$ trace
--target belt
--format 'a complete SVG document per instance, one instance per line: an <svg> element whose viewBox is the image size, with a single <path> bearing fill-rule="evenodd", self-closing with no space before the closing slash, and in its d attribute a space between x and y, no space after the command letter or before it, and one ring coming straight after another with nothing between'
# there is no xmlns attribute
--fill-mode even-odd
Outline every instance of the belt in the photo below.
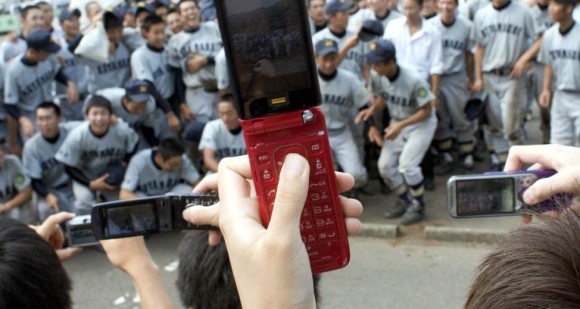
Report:
<svg viewBox="0 0 580 309"><path fill-rule="evenodd" d="M499 76L508 76L511 74L512 70L512 68L499 68L497 69L493 69L489 71L484 72L486 73L493 74Z"/></svg>

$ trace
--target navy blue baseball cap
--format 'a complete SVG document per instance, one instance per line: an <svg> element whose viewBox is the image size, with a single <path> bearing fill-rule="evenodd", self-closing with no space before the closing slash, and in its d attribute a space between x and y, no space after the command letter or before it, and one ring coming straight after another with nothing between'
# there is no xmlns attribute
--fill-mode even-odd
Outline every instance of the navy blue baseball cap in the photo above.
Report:
<svg viewBox="0 0 580 309"><path fill-rule="evenodd" d="M63 8L58 17L60 23L61 23L65 20L67 20L72 17L75 16L78 18L82 17L81 16L81 14L80 10L77 9Z"/></svg>
<svg viewBox="0 0 580 309"><path fill-rule="evenodd" d="M112 186L117 186L121 185L124 179L125 172L126 170L120 162L115 162L113 163L109 163L106 167L104 171L104 174L108 174L108 176L105 180L106 183Z"/></svg>
<svg viewBox="0 0 580 309"><path fill-rule="evenodd" d="M315 46L315 54L318 56L323 56L323 57L331 53L338 53L338 46L337 42L331 39L325 39L318 41Z"/></svg>
<svg viewBox="0 0 580 309"><path fill-rule="evenodd" d="M152 4L147 3L143 2L138 2L135 6L131 7L131 11L135 17L142 11L145 11L149 13L150 14L155 14L155 6Z"/></svg>
<svg viewBox="0 0 580 309"><path fill-rule="evenodd" d="M347 2L344 0L331 0L326 4L325 9L325 14L328 15L332 15L337 12L343 11L347 11L353 8L356 5L352 2Z"/></svg>
<svg viewBox="0 0 580 309"><path fill-rule="evenodd" d="M36 29L31 31L26 39L27 44L28 48L31 48L37 50L41 50L53 54L59 51L61 48L60 46L52 41L50 32L44 29Z"/></svg>
<svg viewBox="0 0 580 309"><path fill-rule="evenodd" d="M149 85L144 81L136 79L133 79L126 82L125 86L126 94L130 101L137 103L146 102L149 98L150 93L149 89Z"/></svg>
<svg viewBox="0 0 580 309"><path fill-rule="evenodd" d="M377 20L372 20L368 19L370 20L365 20L362 25L362 27L358 35L358 36L362 41L366 42L370 41L374 39L378 36L378 37L382 37L384 33L384 28L382 24L382 23Z"/></svg>
<svg viewBox="0 0 580 309"><path fill-rule="evenodd" d="M383 39L379 39L372 42L369 47L369 52L365 56L368 63L384 62L396 59L396 52L395 47L390 40Z"/></svg>

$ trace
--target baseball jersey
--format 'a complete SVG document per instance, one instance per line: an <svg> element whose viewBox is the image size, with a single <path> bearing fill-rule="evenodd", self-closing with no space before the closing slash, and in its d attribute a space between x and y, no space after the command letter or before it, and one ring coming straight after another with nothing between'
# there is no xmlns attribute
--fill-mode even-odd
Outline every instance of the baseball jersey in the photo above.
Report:
<svg viewBox="0 0 580 309"><path fill-rule="evenodd" d="M537 29L538 32L543 32L550 28L554 23L554 21L550 18L548 9L547 7L543 9L541 8L537 5L536 5L531 8L531 10Z"/></svg>
<svg viewBox="0 0 580 309"><path fill-rule="evenodd" d="M174 70L169 65L169 54L166 48L161 51L153 50L145 44L135 50L131 56L131 67L132 77L136 79L145 80L149 81L155 85L156 89L163 99L167 99L173 96L175 89L174 76Z"/></svg>
<svg viewBox="0 0 580 309"><path fill-rule="evenodd" d="M33 115L37 106L41 103L47 101L52 101L54 98L52 91L52 82L60 69L60 65L57 60L53 55L45 61L32 65L24 59L24 55L20 55L9 64L6 71L4 87L4 100L5 104L16 105L22 113L29 115Z"/></svg>
<svg viewBox="0 0 580 309"><path fill-rule="evenodd" d="M451 74L465 71L466 67L465 58L465 53L472 51L475 44L473 39L472 22L458 15L452 25L448 26L444 24L439 16L429 19L427 23L438 31L440 31L443 49L443 62L444 60L443 74Z"/></svg>
<svg viewBox="0 0 580 309"><path fill-rule="evenodd" d="M138 191L144 193L149 196L162 195L167 193L176 185L184 181L189 184L193 184L200 176L196 169L186 155L182 155L183 160L180 170L173 172L164 171L155 163L154 158L157 152L152 149L145 149L136 154L131 160L127 168L121 188L134 192Z"/></svg>
<svg viewBox="0 0 580 309"><path fill-rule="evenodd" d="M326 125L328 130L336 130L348 127L349 122L352 121L351 116L351 112L353 108L359 109L367 104L370 100L370 96L363 84L353 73L340 69L338 69L335 77L330 80L323 79L319 74L318 78L322 100L321 108L325 116Z"/></svg>
<svg viewBox="0 0 580 309"><path fill-rule="evenodd" d="M483 7L475 16L474 23L474 38L485 50L482 69L486 72L496 69L507 69L511 68L522 54L526 51L529 40L535 40L537 36L536 28L530 10L516 3L508 2L507 6L500 9L496 9L491 5Z"/></svg>
<svg viewBox="0 0 580 309"><path fill-rule="evenodd" d="M380 76L373 71L371 72L372 88L375 93L383 96L391 118L396 121L400 121L408 118L415 114L418 110L430 102L435 98L430 90L430 86L425 80L418 77L407 69L400 67L397 74L391 81L386 77ZM436 114L432 113L433 118Z"/></svg>
<svg viewBox="0 0 580 309"><path fill-rule="evenodd" d="M131 53L140 47L144 45L146 45L147 41L146 40L142 35L140 30L135 28L129 27L124 27L123 29L122 38L122 42L124 43Z"/></svg>
<svg viewBox="0 0 580 309"><path fill-rule="evenodd" d="M18 157L13 155L4 154L4 161L3 165L0 169L0 203L3 203L13 198L16 194L30 185L30 178L26 176L24 169Z"/></svg>
<svg viewBox="0 0 580 309"><path fill-rule="evenodd" d="M202 23L197 31L183 31L173 36L169 41L168 45L171 65L183 69L183 80L186 86L194 88L199 87L215 87L216 80L215 73L215 69L214 65L205 65L197 72L192 74L187 71L188 54L198 54L207 57L215 57L218 52L222 49L223 45L219 29L215 23Z"/></svg>
<svg viewBox="0 0 580 309"><path fill-rule="evenodd" d="M96 94L104 97L111 102L114 115L122 119L133 128L139 129L142 124L153 128L154 119L151 117L157 113L155 113L157 108L153 97L149 96L146 109L142 114L135 114L129 113L123 105L122 100L126 93L125 88L108 88L97 91Z"/></svg>
<svg viewBox="0 0 580 309"><path fill-rule="evenodd" d="M27 49L27 44L25 40L22 36L19 36L15 42L4 40L0 45L0 54L2 63L7 63L11 60L19 55L24 53Z"/></svg>
<svg viewBox="0 0 580 309"><path fill-rule="evenodd" d="M359 44L354 47L350 49L345 57L342 61L339 66L342 69L349 71L353 73L361 80L365 79L364 78L361 67L364 62L364 49L363 44ZM336 41L338 45L339 51L344 45L349 38L356 35L353 31L347 30L344 36L340 37L335 35L328 27L316 33L313 37L313 46L316 46L316 43L322 40L330 39Z"/></svg>
<svg viewBox="0 0 580 309"><path fill-rule="evenodd" d="M240 156L247 154L246 147L243 136L243 132L241 131L237 134L232 134L227 128L221 119L209 121L204 128L199 146L199 150L203 151L204 148L213 149L216 153L216 157L218 161L226 157Z"/></svg>
<svg viewBox="0 0 580 309"><path fill-rule="evenodd" d="M361 26L364 21L368 19L371 19L374 14L372 10L368 9L358 9L349 15L349 17L347 29L354 32L360 29Z"/></svg>
<svg viewBox="0 0 580 309"><path fill-rule="evenodd" d="M131 153L136 147L139 140L138 135L127 124L120 122L110 128L104 136L100 137L95 136L91 131L89 122L85 121L71 131L57 152L56 159L66 165L75 167L82 171L86 177L92 180L102 176L106 167L110 163L116 163L122 161L126 154Z"/></svg>
<svg viewBox="0 0 580 309"><path fill-rule="evenodd" d="M538 61L546 65L550 65L553 69L556 89L560 90L575 91L580 91L580 26L576 22L569 31L564 35L559 32L559 24L554 25L543 34L541 49L538 57Z"/></svg>
<svg viewBox="0 0 580 309"><path fill-rule="evenodd" d="M222 90L230 88L230 80L225 50L222 48L218 53L215 58L215 77L216 75L218 89Z"/></svg>
<svg viewBox="0 0 580 309"><path fill-rule="evenodd" d="M55 188L66 184L69 180L69 175L65 172L63 164L55 159L55 155L71 130L81 122L71 121L73 122L61 123L59 126L59 135L56 141L52 142L47 141L40 133L37 133L25 143L23 150L23 166L27 176L33 179L39 179L49 188Z"/></svg>
<svg viewBox="0 0 580 309"><path fill-rule="evenodd" d="M130 54L128 48L123 43L119 43L114 54L109 54L109 63L101 63L85 57L77 56L79 63L87 65L89 72L89 93L94 93L98 90L102 89L122 86L129 79L130 63Z"/></svg>
<svg viewBox="0 0 580 309"><path fill-rule="evenodd" d="M374 12L370 11L370 15L367 19L379 21L383 25L383 29L387 29L386 28L390 22L394 20L403 16L402 14L397 11L393 10L388 10L386 15L381 18L377 16Z"/></svg>
<svg viewBox="0 0 580 309"><path fill-rule="evenodd" d="M491 4L491 0L468 0L466 4L464 5L466 10L463 15L470 20L473 21L477 12L482 8L487 6Z"/></svg>
<svg viewBox="0 0 580 309"><path fill-rule="evenodd" d="M68 48L68 44L64 38L62 38L57 41L61 47L57 55L59 57L63 60L64 63L63 67L63 71L69 79L75 82L77 89L79 94L88 94L88 68L84 65L77 63L76 57ZM61 96L65 96L67 92L67 86L57 82L56 85L56 94Z"/></svg>

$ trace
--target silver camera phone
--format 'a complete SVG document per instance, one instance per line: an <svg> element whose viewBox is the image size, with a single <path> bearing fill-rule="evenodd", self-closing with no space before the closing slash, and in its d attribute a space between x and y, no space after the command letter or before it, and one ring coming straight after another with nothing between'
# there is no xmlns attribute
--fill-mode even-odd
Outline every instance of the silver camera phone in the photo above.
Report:
<svg viewBox="0 0 580 309"><path fill-rule="evenodd" d="M95 237L93 233L90 215L84 215L75 217L65 223L65 232L68 243L70 247L86 247L91 246L98 245L98 242Z"/></svg>

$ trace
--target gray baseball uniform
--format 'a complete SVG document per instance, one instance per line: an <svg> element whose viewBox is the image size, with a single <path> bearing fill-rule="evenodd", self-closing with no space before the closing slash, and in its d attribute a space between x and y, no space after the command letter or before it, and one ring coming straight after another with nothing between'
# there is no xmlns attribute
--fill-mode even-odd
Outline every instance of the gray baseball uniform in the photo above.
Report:
<svg viewBox="0 0 580 309"><path fill-rule="evenodd" d="M132 158L128 166L121 188L137 193L138 191L140 195L153 196L166 194L179 184L183 182L192 185L201 177L194 166L184 153L180 171L170 172L163 171L154 161L156 151L152 149L147 149L141 151Z"/></svg>
<svg viewBox="0 0 580 309"><path fill-rule="evenodd" d="M31 178L41 180L45 187L59 199L59 209L62 211L74 212L74 197L69 177L64 169L64 165L55 159L55 155L70 131L81 122L74 122L61 123L59 127L59 137L54 141L47 141L39 132L25 143L23 150L23 165L27 175ZM37 196L36 201L36 208L39 213L39 218L41 222L54 212L48 206L44 198Z"/></svg>
<svg viewBox="0 0 580 309"><path fill-rule="evenodd" d="M215 74L217 81L217 86L219 90L222 90L230 88L230 80L226 57L224 48L222 48L215 58Z"/></svg>
<svg viewBox="0 0 580 309"><path fill-rule="evenodd" d="M567 33L563 34L559 32L559 24L555 24L544 33L541 48L538 59L542 64L552 66L554 77L555 91L553 95L551 114L551 143L575 146L580 146L580 108L578 108L578 103L580 99L580 26L576 22Z"/></svg>
<svg viewBox="0 0 580 309"><path fill-rule="evenodd" d="M122 41L127 47L128 48L130 53L134 52L136 50L147 43L146 39L142 36L140 29L138 29L130 27L124 27L123 30Z"/></svg>
<svg viewBox="0 0 580 309"><path fill-rule="evenodd" d="M174 75L174 71L169 65L169 54L166 48L161 51L153 50L145 44L135 50L131 56L131 70L133 78L148 81L154 84L161 97L165 99L172 97L175 91Z"/></svg>
<svg viewBox="0 0 580 309"><path fill-rule="evenodd" d="M30 178L26 176L26 175L19 158L13 155L4 154L4 162L2 168L0 168L0 203L3 203L12 199L14 195L23 190L30 185ZM9 210L8 212L2 213L0 215L14 219L26 224L35 224L37 217L31 202L30 200L20 207Z"/></svg>
<svg viewBox="0 0 580 309"><path fill-rule="evenodd" d="M233 135L227 128L221 119L216 119L207 123L203 131L201 140L199 146L199 150L203 151L204 148L213 149L216 153L216 160L219 161L224 158L243 155L247 154L245 142L243 136L243 131Z"/></svg>
<svg viewBox="0 0 580 309"><path fill-rule="evenodd" d="M375 20L381 22L382 26L383 24L383 29L386 29L388 24L393 20L394 20L403 16L402 14L397 11L392 10L388 10L386 15L381 17L377 16L374 12L371 11L369 16L367 19Z"/></svg>
<svg viewBox="0 0 580 309"><path fill-rule="evenodd" d="M339 164L346 173L353 175L355 182L355 187L361 187L367 183L368 177L366 169L363 165L358 151L353 151L357 147L348 122L352 122L352 109L357 111L362 107L369 103L370 96L363 84L353 73L340 69L338 69L335 76L331 79L319 75L318 77L322 99L321 108L324 114L329 136L329 140L333 155L334 160Z"/></svg>
<svg viewBox="0 0 580 309"><path fill-rule="evenodd" d="M80 98L79 102L69 104L67 100L67 86L57 82L56 85L56 94L63 117L67 120L80 120L84 119L84 115L82 111L82 100L88 93L88 67L77 62L77 58L68 48L69 45L64 38L60 38L58 42L61 47L56 57L60 57L64 63L63 67L63 71L71 80L75 82Z"/></svg>
<svg viewBox="0 0 580 309"><path fill-rule="evenodd" d="M350 14L349 17L347 29L351 31L357 31L365 20L370 19L371 19L374 14L372 10L368 9L361 9L359 8L358 10Z"/></svg>
<svg viewBox="0 0 580 309"><path fill-rule="evenodd" d="M510 145L524 143L523 121L525 113L524 109L526 105L525 100L525 78L510 79L509 75L518 58L525 52L530 40L534 40L537 36L536 28L530 10L516 3L508 2L504 7L495 9L492 5L483 7L476 13L474 21L474 39L484 48L484 56L481 69L484 73L484 87L488 95L488 103L486 107L492 142L501 162L505 162Z"/></svg>
<svg viewBox="0 0 580 309"><path fill-rule="evenodd" d="M87 65L89 72L89 93L94 93L98 90L107 88L118 87L124 84L129 78L130 64L130 54L128 48L123 43L119 43L114 54L109 54L109 63L103 63L99 62L83 57L77 56L78 63Z"/></svg>
<svg viewBox="0 0 580 309"><path fill-rule="evenodd" d="M0 44L0 54L1 58L0 59L4 64L8 63L12 60L19 55L24 53L27 49L27 44L25 40L22 36L19 36L16 42L5 40Z"/></svg>
<svg viewBox="0 0 580 309"><path fill-rule="evenodd" d="M464 110L469 97L468 90L468 81L466 67L466 53L471 53L475 44L473 38L472 27L472 23L468 20L458 15L452 25L448 25L444 24L439 16L427 20L427 23L441 33L443 48L443 53L444 67L440 82L440 89L438 115L439 120L435 138L438 146L441 151L449 151L451 147L451 142L452 138L456 137L462 153L470 153L474 151L474 133L472 128L464 113Z"/></svg>
<svg viewBox="0 0 580 309"><path fill-rule="evenodd" d="M364 78L361 65L362 66L364 62L364 49L363 44L359 44L350 50L340 64L340 68L355 74L360 81L364 80ZM353 31L347 30L345 34L341 37L338 36L330 31L328 27L320 31L313 36L313 46L316 46L316 43L322 40L330 39L336 41L338 45L339 50L343 47L346 41L351 37L356 35Z"/></svg>
<svg viewBox="0 0 580 309"><path fill-rule="evenodd" d="M186 102L189 108L201 119L207 120L216 118L215 104L217 103L218 99L215 71L215 66L212 64L205 65L200 70L195 73L189 73L187 69L187 64L190 54L198 54L207 57L215 57L223 46L219 29L215 23L207 22L201 24L199 28L195 32L183 31L174 35L170 40L168 46L170 57L170 64L178 68L181 68L183 72L183 81L187 87L186 94Z"/></svg>
<svg viewBox="0 0 580 309"><path fill-rule="evenodd" d="M405 184L411 187L421 184L423 180L420 164L431 143L437 124L437 119L433 110L430 117L422 121L403 128L397 137L393 140L385 140L378 162L379 173L393 190ZM372 88L375 94L383 96L391 117L391 124L413 116L418 110L431 102L434 98L426 81L416 76L406 68L399 67L398 75L391 80L385 77L380 77L373 72L372 81Z"/></svg>

